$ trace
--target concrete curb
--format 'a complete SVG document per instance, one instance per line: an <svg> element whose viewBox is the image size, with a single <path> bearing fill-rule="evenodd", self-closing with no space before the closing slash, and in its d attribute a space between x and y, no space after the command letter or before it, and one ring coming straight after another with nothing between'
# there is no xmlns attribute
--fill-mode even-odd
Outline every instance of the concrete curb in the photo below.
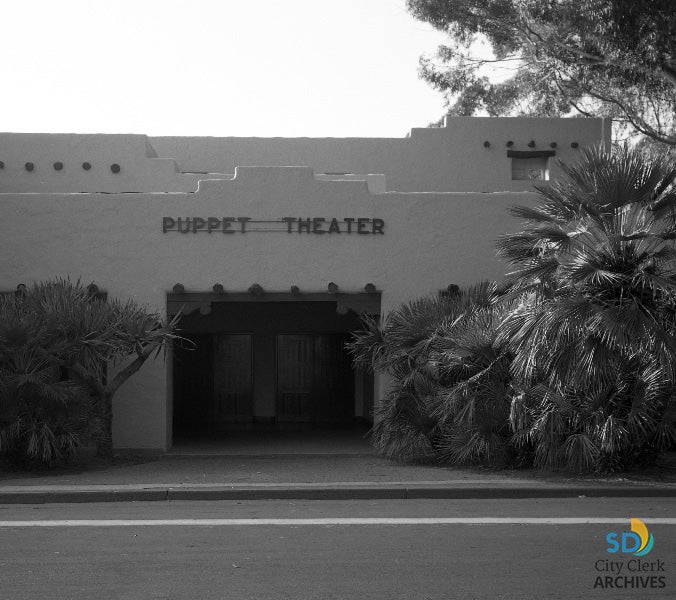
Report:
<svg viewBox="0 0 676 600"><path fill-rule="evenodd" d="M539 498L612 497L676 497L676 486L604 485L579 485L557 486L512 485L506 486L448 485L438 486L407 484L324 485L308 486L273 484L265 486L219 486L197 487L165 485L135 486L98 486L94 489L83 486L60 487L53 489L33 489L29 487L0 491L0 504L36 504L59 503L170 501L267 500L293 499L304 500L452 499L516 499Z"/></svg>
<svg viewBox="0 0 676 600"><path fill-rule="evenodd" d="M11 492L0 492L0 504L33 504L66 503L115 502L146 501L158 501L167 499L167 490L118 490L98 491L72 489L74 490L44 491L35 491L31 490Z"/></svg>

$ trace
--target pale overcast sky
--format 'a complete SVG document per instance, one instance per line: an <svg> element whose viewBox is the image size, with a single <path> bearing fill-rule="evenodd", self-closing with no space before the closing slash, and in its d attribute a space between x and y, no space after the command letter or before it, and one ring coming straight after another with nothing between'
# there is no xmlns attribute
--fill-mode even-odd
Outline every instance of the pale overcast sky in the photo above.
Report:
<svg viewBox="0 0 676 600"><path fill-rule="evenodd" d="M3 87L0 116L0 132L144 133L152 135L273 136L403 136L411 129L438 119L444 113L442 97L417 77L418 55L433 50L444 37L407 14L403 0L64 0L31 1L13 0L3 4L0 39Z"/></svg>

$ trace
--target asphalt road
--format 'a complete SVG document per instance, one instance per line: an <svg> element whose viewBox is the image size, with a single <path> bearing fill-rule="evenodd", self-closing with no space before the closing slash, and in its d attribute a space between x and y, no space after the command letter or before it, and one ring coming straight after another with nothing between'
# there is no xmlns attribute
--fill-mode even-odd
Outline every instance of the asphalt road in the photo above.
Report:
<svg viewBox="0 0 676 600"><path fill-rule="evenodd" d="M673 499L580 499L502 500L169 502L0 506L0 596L3 600L181 598L191 599L344 598L412 599L489 598L540 599L551 598L676 598L676 504ZM654 550L639 560L631 554L607 554L607 533L629 531L631 517L643 518L654 537Z"/></svg>

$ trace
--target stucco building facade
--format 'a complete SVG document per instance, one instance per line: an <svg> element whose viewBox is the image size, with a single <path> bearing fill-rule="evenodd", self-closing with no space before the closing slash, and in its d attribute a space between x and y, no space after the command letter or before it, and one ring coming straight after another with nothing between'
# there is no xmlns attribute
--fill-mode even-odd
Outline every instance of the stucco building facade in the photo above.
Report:
<svg viewBox="0 0 676 600"><path fill-rule="evenodd" d="M111 296L130 297L168 316L181 311L181 332L196 345L193 351L178 348L164 360L150 361L118 391L113 407L114 447L166 451L178 435L217 433L235 428L332 426L370 417L372 406L385 391L386 381L353 372L343 349L345 338L358 326L360 313L380 314L407 300L439 291L451 283L462 285L504 275L507 267L494 256L495 238L519 226L508 214L508 207L533 201L533 182L545 184L561 172L556 161L573 162L585 146L610 142L610 123L602 119L527 119L449 118L443 128L413 129L408 137L387 139L233 138L150 137L142 135L0 134L0 200L2 204L0 290L58 276L94 282Z"/></svg>

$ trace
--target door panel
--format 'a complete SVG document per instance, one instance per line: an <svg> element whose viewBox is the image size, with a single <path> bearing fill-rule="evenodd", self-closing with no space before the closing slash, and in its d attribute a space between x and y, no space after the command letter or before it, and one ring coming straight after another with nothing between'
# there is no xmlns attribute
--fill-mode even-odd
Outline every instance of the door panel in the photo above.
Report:
<svg viewBox="0 0 676 600"><path fill-rule="evenodd" d="M340 334L315 336L315 356L314 365L315 387L316 391L314 419L316 423L327 424L348 423L354 418L354 377L349 356L343 347L348 337Z"/></svg>
<svg viewBox="0 0 676 600"><path fill-rule="evenodd" d="M303 423L312 421L313 370L313 344L312 336L306 335L277 335L277 421Z"/></svg>
<svg viewBox="0 0 676 600"><path fill-rule="evenodd" d="M212 407L212 422L216 430L229 423L241 423L251 421L253 416L252 353L252 336L247 334L229 334L215 336L215 344L213 374L214 389Z"/></svg>
<svg viewBox="0 0 676 600"><path fill-rule="evenodd" d="M350 423L354 415L354 378L349 358L343 347L347 336L340 334L317 334L309 335L285 334L277 336L277 421L285 422L325 424Z"/></svg>
<svg viewBox="0 0 676 600"><path fill-rule="evenodd" d="M209 427L210 409L212 392L211 377L212 347L212 334L181 334L186 340L178 342L174 345L173 363L174 414L173 419L175 435L199 433Z"/></svg>

